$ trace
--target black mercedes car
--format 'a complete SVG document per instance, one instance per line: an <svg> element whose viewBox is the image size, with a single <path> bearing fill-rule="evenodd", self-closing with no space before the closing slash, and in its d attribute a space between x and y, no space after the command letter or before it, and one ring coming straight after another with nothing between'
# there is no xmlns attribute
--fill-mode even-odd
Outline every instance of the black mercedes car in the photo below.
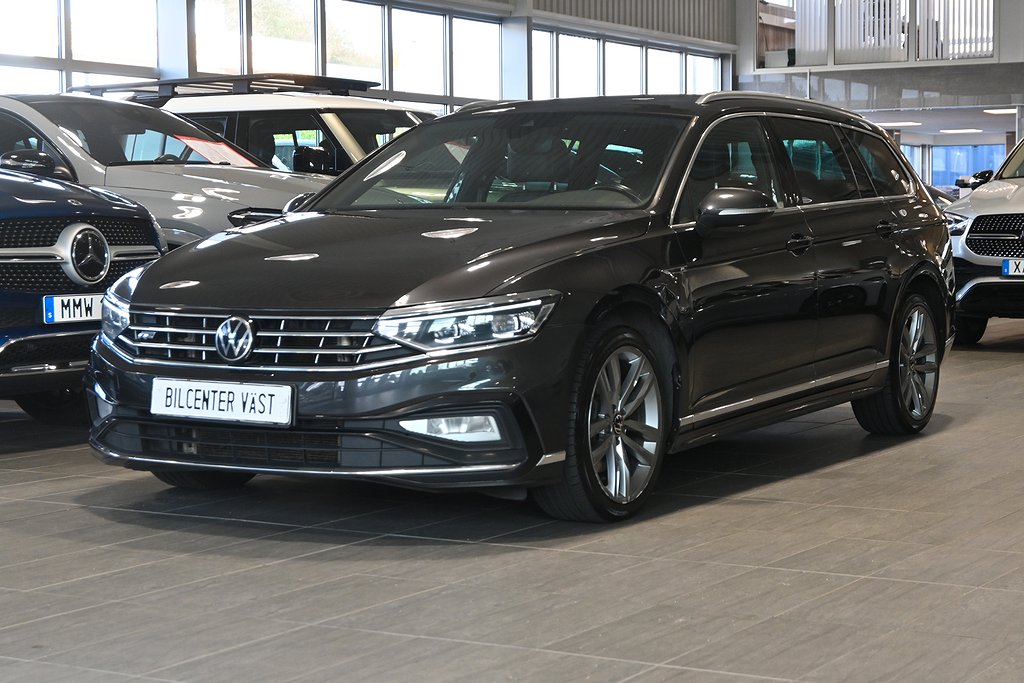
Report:
<svg viewBox="0 0 1024 683"><path fill-rule="evenodd" d="M105 289L127 272L158 257L166 249L156 223L147 210L135 202L105 190L85 188L68 182L0 169L0 397L14 400L30 415L46 423L86 425L88 415L82 387L83 372L89 357L89 347L100 328L101 302ZM0 168L12 157L19 162L17 151L0 159Z"/></svg>
<svg viewBox="0 0 1024 683"><path fill-rule="evenodd" d="M428 489L473 487L510 496L527 492L555 517L596 521L628 517L649 497L666 454L724 435L851 400L860 425L877 434L912 434L926 426L935 406L941 361L952 339L952 273L949 237L942 216L885 132L855 114L803 100L744 93L720 93L705 96L623 97L477 105L420 126L366 158L297 212L276 221L217 234L123 277L108 293L87 383L93 412L92 446L103 461L144 470L177 487L209 489L239 486L260 473L359 478Z"/></svg>

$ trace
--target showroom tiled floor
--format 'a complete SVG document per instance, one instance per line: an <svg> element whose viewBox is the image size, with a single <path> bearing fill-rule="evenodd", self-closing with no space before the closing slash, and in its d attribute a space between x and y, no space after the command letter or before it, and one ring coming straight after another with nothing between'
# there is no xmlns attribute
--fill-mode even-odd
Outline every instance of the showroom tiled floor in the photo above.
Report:
<svg viewBox="0 0 1024 683"><path fill-rule="evenodd" d="M107 467L93 460L79 433L46 429L27 420L12 403L0 403L0 681L576 681L650 683L664 681L985 681L1024 681L1024 382L1024 322L999 321L978 349L957 351L944 368L938 411L925 435L904 440L869 437L858 428L847 405L720 442L671 459L653 503L639 519L613 527L552 522L529 506L466 494L437 496L359 484L262 478L230 496L172 491L147 474Z"/></svg>

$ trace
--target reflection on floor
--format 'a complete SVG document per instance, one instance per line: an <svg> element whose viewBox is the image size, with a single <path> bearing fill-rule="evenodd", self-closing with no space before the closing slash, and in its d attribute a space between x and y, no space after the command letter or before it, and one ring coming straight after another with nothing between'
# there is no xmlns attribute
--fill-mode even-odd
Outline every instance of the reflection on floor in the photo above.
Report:
<svg viewBox="0 0 1024 683"><path fill-rule="evenodd" d="M1020 681L1024 667L1024 459L1021 454L1024 353L1024 322L995 321L980 347L956 351L944 367L938 412L926 434L905 440L869 437L858 428L847 405L723 441L671 459L651 508L633 522L611 527L552 522L528 505L472 496L411 493L372 485L259 477L245 490L228 496L171 491L151 476L101 465L91 457L80 433L47 429L29 421L11 402L0 407L0 681L596 681Z"/></svg>

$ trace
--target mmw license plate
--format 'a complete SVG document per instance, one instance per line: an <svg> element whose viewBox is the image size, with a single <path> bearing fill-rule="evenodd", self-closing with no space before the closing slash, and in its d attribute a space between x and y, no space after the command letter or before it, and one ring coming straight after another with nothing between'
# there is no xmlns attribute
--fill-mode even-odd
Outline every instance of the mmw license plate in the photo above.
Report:
<svg viewBox="0 0 1024 683"><path fill-rule="evenodd" d="M1004 259L1002 266L1002 274L1005 276L1013 276L1024 277L1024 259Z"/></svg>
<svg viewBox="0 0 1024 683"><path fill-rule="evenodd" d="M291 424L293 414L291 386L155 378L153 382L150 409L152 414L176 417L283 425Z"/></svg>
<svg viewBox="0 0 1024 683"><path fill-rule="evenodd" d="M51 324L86 321L95 321L101 319L101 310L102 294L78 295L52 295L43 297L44 311L44 323Z"/></svg>

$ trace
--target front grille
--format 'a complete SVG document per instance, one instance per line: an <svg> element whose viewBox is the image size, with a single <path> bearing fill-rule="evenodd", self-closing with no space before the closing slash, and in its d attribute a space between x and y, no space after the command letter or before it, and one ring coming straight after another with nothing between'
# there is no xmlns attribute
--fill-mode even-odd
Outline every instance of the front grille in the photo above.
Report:
<svg viewBox="0 0 1024 683"><path fill-rule="evenodd" d="M62 293L72 294L91 292L103 292L120 277L129 271L151 260L150 258L112 261L107 277L99 284L84 286L76 284L68 277L59 263L0 263L0 290L57 294Z"/></svg>
<svg viewBox="0 0 1024 683"><path fill-rule="evenodd" d="M13 342L7 345L0 354L0 373L15 367L49 364L58 365L88 360L91 342L96 332L62 336L30 338Z"/></svg>
<svg viewBox="0 0 1024 683"><path fill-rule="evenodd" d="M343 368L381 361L398 359L413 355L414 351L377 336L372 331L377 316L282 316L250 315L249 319L255 332L253 351L246 361L232 364L239 367L300 369L307 368ZM118 339L118 346L124 351L138 358L159 362L195 365L226 365L214 346L216 330L229 316L222 314L190 314L137 311L131 312L131 325Z"/></svg>
<svg viewBox="0 0 1024 683"><path fill-rule="evenodd" d="M976 254L983 256L1006 258L1024 258L1024 243L1020 240L994 239L989 239L968 237L967 241L967 245L970 250Z"/></svg>
<svg viewBox="0 0 1024 683"><path fill-rule="evenodd" d="M4 219L0 221L0 249L42 247L53 246L66 226L73 223L85 222L97 228L111 246L145 246L153 243L151 222L141 218L99 217L76 217Z"/></svg>
<svg viewBox="0 0 1024 683"><path fill-rule="evenodd" d="M966 239L966 245L974 253L983 256L1006 258L1019 258L1024 257L1024 242L1020 241L1024 233L1024 214L991 214L976 217L972 223Z"/></svg>
<svg viewBox="0 0 1024 683"><path fill-rule="evenodd" d="M452 466L452 462L435 456L406 449L366 435L331 431L265 429L230 426L218 427L138 422L121 419L100 436L100 441L117 452L141 454L148 458L162 458L202 465L214 465L329 471Z"/></svg>

